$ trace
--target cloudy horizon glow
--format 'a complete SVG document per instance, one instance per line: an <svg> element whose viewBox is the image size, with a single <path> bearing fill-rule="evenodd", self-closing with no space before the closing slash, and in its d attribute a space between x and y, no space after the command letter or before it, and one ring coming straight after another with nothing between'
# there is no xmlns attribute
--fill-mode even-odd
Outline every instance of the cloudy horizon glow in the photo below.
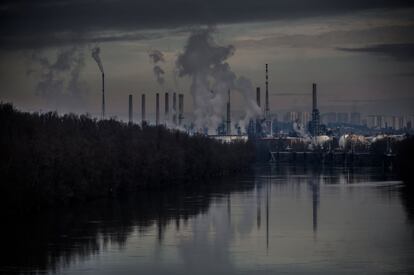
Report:
<svg viewBox="0 0 414 275"><path fill-rule="evenodd" d="M413 115L414 97L413 91L414 77L414 9L410 1L351 1L336 3L324 0L306 1L302 0L290 1L182 1L178 0L160 1L102 1L99 5L94 1L23 1L3 2L0 6L0 80L2 84L0 100L13 103L19 108L30 111L51 110L70 112L100 114L100 72L90 54L92 48L99 45L101 58L105 68L108 115L127 116L127 95L133 93L136 117L139 117L140 94L146 92L148 112L153 112L155 93L176 90L185 94L185 112L192 112L192 101L189 90L189 79L185 77L176 79L175 63L192 31L210 25L215 25L214 38L219 45L233 45L236 51L228 60L234 72L250 79L254 86L261 86L264 92L264 64L269 63L270 73L271 110L275 113L291 110L310 110L310 99L300 94L310 92L312 83L318 83L321 113L336 110L350 111L355 110L368 114ZM153 64L148 55L153 50L162 51L165 61L163 65L165 83L161 87L154 78ZM62 87L59 81L55 81L56 87L46 93L39 92L39 84L51 77L50 69L55 70L53 74L54 79L67 81ZM241 110L241 98L236 96L233 105L235 110ZM63 53L68 60L56 60L57 53Z"/></svg>

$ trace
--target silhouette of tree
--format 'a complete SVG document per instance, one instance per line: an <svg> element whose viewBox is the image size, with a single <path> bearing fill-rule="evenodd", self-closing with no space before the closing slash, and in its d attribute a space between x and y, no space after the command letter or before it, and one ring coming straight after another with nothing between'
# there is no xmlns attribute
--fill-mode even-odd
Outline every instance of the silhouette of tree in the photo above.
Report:
<svg viewBox="0 0 414 275"><path fill-rule="evenodd" d="M251 143L237 142L225 144L201 135L190 136L180 131L167 129L163 126L156 126L129 124L112 119L104 120L97 120L87 115L68 114L60 116L55 112L41 113L27 113L18 111L10 104L0 103L0 126L2 133L0 140L1 151L0 164L1 178L0 191L4 198L3 202L13 206L32 209L46 205L65 204L75 201L84 201L99 197L123 193L145 187L160 187L182 183L193 184L208 179L237 173L249 167L254 159L254 147Z"/></svg>

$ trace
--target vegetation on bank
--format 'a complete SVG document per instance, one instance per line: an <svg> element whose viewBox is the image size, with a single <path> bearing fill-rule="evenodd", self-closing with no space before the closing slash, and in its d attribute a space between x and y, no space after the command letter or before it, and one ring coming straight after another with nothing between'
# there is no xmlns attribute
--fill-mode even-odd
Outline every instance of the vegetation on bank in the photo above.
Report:
<svg viewBox="0 0 414 275"><path fill-rule="evenodd" d="M167 129L163 126L131 125L112 119L104 120L97 120L85 115L77 115L71 114L59 116L55 111L43 114L19 112L11 104L0 104L0 126L1 130L0 145L1 149L0 162L1 181L0 186L3 202L15 206L37 206L86 200L91 198L126 192L143 187L157 187L182 183L195 184L199 181L236 173L249 167L254 158L254 146L249 143L238 143L224 144L201 135L189 136L183 132Z"/></svg>
<svg viewBox="0 0 414 275"><path fill-rule="evenodd" d="M396 165L397 171L402 180L406 183L406 186L411 190L409 191L414 191L414 136L412 136L398 143L396 150L397 157L396 160Z"/></svg>

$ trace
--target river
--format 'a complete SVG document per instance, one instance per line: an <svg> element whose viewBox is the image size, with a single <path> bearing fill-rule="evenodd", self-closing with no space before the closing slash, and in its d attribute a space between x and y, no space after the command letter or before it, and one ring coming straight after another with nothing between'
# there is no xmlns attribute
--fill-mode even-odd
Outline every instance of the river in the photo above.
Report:
<svg viewBox="0 0 414 275"><path fill-rule="evenodd" d="M312 169L308 167L276 166L256 166L253 173L233 179L227 179L198 186L140 193L126 198L93 202L70 210L61 210L3 226L3 254L0 267L0 273L118 274L282 274L286 273L345 274L388 274L394 272L408 274L414 272L414 223L413 204L403 192L402 184L391 175L378 168L328 168Z"/></svg>

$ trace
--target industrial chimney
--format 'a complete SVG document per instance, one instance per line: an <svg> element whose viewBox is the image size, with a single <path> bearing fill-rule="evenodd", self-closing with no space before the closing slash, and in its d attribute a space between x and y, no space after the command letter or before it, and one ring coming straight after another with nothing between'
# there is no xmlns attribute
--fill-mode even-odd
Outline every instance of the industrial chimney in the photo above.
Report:
<svg viewBox="0 0 414 275"><path fill-rule="evenodd" d="M184 96L183 94L179 94L179 100L178 105L179 113L178 120L179 126L181 126L183 118L184 118L183 115L183 111L184 105L183 107L184 101Z"/></svg>
<svg viewBox="0 0 414 275"><path fill-rule="evenodd" d="M167 91L165 94L165 119L164 117L165 121L166 122L167 122L169 117L169 95Z"/></svg>
<svg viewBox="0 0 414 275"><path fill-rule="evenodd" d="M102 119L106 118L105 117L105 97L104 82L104 73L102 73Z"/></svg>
<svg viewBox="0 0 414 275"><path fill-rule="evenodd" d="M174 91L173 96L173 105L172 107L173 111L172 109L173 115L173 124L176 125L177 125L177 115L176 100L176 94Z"/></svg>
<svg viewBox="0 0 414 275"><path fill-rule="evenodd" d="M146 119L145 114L146 114L145 105L145 94L142 94L142 98L141 102L142 104L141 108L142 112L142 124L144 123Z"/></svg>
<svg viewBox="0 0 414 275"><path fill-rule="evenodd" d="M266 80L265 85L266 83L265 105L265 112L266 118L268 117L269 113L269 98L268 83L269 85L268 80L268 64L266 64Z"/></svg>
<svg viewBox="0 0 414 275"><path fill-rule="evenodd" d="M228 94L227 109L227 116L226 127L226 131L227 135L231 135L231 111L230 106L231 108L230 103L230 90L228 90Z"/></svg>
<svg viewBox="0 0 414 275"><path fill-rule="evenodd" d="M156 125L159 125L159 93L156 93Z"/></svg>
<svg viewBox="0 0 414 275"><path fill-rule="evenodd" d="M319 111L317 107L317 88L316 83L313 83L312 88L312 97L313 101L312 112L312 119L311 124L310 131L313 136L317 136L320 135L320 118Z"/></svg>
<svg viewBox="0 0 414 275"><path fill-rule="evenodd" d="M133 122L133 97L130 93L129 98L129 123L132 124Z"/></svg>
<svg viewBox="0 0 414 275"><path fill-rule="evenodd" d="M260 91L260 87L257 87L256 90L256 98L257 104L260 108L261 106L261 98Z"/></svg>
<svg viewBox="0 0 414 275"><path fill-rule="evenodd" d="M269 84L268 77L268 64L266 64L265 69L266 73L265 78L266 82L265 83L266 87L265 96L265 129L266 127L265 132L266 134L271 135L272 133L272 124L270 116L269 99L269 90L268 88Z"/></svg>

